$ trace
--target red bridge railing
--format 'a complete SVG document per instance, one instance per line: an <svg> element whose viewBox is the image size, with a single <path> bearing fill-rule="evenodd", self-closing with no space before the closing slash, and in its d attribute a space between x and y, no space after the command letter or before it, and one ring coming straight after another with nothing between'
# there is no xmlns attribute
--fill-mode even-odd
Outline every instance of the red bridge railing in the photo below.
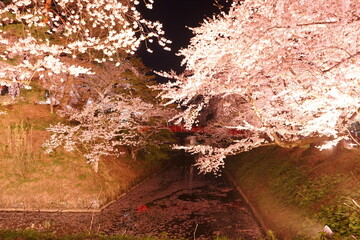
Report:
<svg viewBox="0 0 360 240"><path fill-rule="evenodd" d="M169 125L167 126L162 126L161 129L168 129L172 132L177 133L194 133L203 131L206 132L206 128L198 126L195 126L190 129L185 128L183 125ZM233 135L241 135L245 137L247 137L250 135L250 131L245 130L229 129L227 131L228 134ZM153 128L146 126L144 126L140 128L139 129L140 132L144 132L148 131Z"/></svg>

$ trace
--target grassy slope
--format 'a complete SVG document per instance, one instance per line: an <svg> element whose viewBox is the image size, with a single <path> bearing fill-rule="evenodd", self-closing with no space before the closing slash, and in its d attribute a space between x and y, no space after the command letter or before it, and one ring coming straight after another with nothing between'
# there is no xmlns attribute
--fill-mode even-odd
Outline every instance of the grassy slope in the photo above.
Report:
<svg viewBox="0 0 360 240"><path fill-rule="evenodd" d="M321 152L315 149L302 148L290 149L284 149L273 147L266 147L253 150L230 158L227 163L227 168L236 183L250 200L268 228L272 229L280 236L285 239L299 239L313 237L319 234L326 224L337 234L345 237L354 236L360 237L360 210L350 201L354 199L360 203L360 151L345 149L335 154L330 151Z"/></svg>
<svg viewBox="0 0 360 240"><path fill-rule="evenodd" d="M75 235L70 235L59 237L57 237L50 233L44 233L31 230L18 231L8 230L0 230L0 238L3 240L40 240L38 239L45 240L106 240L150 240L171 239L166 236L151 237L153 236L145 237L139 237L124 235L105 236L101 235L91 235L87 234Z"/></svg>
<svg viewBox="0 0 360 240"><path fill-rule="evenodd" d="M87 163L80 153L71 153L59 150L49 155L45 154L41 144L51 135L45 130L49 125L62 120L55 114L51 114L47 105L37 105L33 102L41 99L41 90L34 88L30 91L24 91L15 104L0 106L0 189L0 208L37 209L54 209L97 208L116 198L121 193L127 190L137 182L159 169L166 157L164 153L158 156L152 154L152 158L143 157L136 161L131 160L126 154L118 159L112 158L103 159L100 163L99 172L95 173ZM0 96L0 103L8 102L7 96Z"/></svg>

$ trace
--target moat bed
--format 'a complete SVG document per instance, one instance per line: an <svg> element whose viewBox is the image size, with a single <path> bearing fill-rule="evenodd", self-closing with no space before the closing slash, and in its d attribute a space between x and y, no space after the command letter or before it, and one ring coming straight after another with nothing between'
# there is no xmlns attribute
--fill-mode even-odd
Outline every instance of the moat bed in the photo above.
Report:
<svg viewBox="0 0 360 240"><path fill-rule="evenodd" d="M174 167L156 175L138 186L102 211L91 213L67 213L61 212L55 213L33 212L0 212L0 229L21 229L32 228L37 230L51 232L57 235L82 233L86 232L99 233L107 235L122 234L141 236L157 236L165 234L171 238L200 239L211 239L216 236L225 236L232 239L258 239L262 237L264 232L240 195L227 180L225 177L219 177L199 175L186 167Z"/></svg>

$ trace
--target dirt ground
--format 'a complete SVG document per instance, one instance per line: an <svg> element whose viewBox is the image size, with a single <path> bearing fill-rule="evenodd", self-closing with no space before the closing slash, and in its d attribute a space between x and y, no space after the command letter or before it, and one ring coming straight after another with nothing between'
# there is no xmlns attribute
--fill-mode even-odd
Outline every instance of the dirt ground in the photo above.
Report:
<svg viewBox="0 0 360 240"><path fill-rule="evenodd" d="M90 231L109 235L116 234L127 234L140 236L165 234L171 237L176 237L188 239L210 239L217 235L226 236L232 239L244 238L248 240L257 239L263 236L263 231L240 195L226 179L220 177L197 175L192 168L175 167L156 175L138 186L99 213L66 213L20 212L0 212L0 228L22 229L29 228L52 232L58 234L72 234Z"/></svg>

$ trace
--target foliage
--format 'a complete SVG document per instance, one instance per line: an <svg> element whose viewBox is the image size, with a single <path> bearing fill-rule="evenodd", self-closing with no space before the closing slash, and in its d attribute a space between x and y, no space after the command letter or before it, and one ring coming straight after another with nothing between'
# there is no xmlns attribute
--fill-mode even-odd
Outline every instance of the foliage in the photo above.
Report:
<svg viewBox="0 0 360 240"><path fill-rule="evenodd" d="M190 146L185 148L194 153L200 153L198 165L203 172L217 171L222 164L226 155L234 154L267 144L275 144L285 147L292 147L317 141L330 140L329 144L334 145L349 134L345 127L358 116L360 99L359 84L360 61L359 43L360 23L360 11L356 0L336 0L315 2L283 0L278 1L258 0L235 1L229 11L211 19L206 19L201 26L193 29L194 36L187 48L180 50L179 54L184 57L183 63L186 67L184 73L178 76L173 73L159 73L163 75L177 80L161 87L164 91L162 97L172 103L177 102L181 108L186 109L177 117L177 121L182 123L189 128L195 124L206 125L210 128L228 128L247 132L248 136L236 136L229 142L229 137L223 133L211 134L204 146Z"/></svg>
<svg viewBox="0 0 360 240"><path fill-rule="evenodd" d="M271 188L280 196L288 201L288 203L293 204L306 209L310 209L312 211L316 211L317 206L323 202L326 199L333 193L334 189L343 177L344 176L332 176L310 177L305 173L304 169L298 167L294 167L289 164L283 163L278 167L282 170L275 174L279 177L277 177L272 180L270 184Z"/></svg>
<svg viewBox="0 0 360 240"><path fill-rule="evenodd" d="M359 238L360 215L358 182L342 172L357 166L353 161L344 162L344 158L349 158L359 155L355 149L350 156L348 152L330 158L322 159L317 158L318 164L314 164L314 149L310 157L308 150L294 151L271 147L263 147L230 158L227 162L228 169L235 178L238 185L247 195L252 197L251 200L261 213L274 220L271 225L277 225L280 229L273 229L277 232L298 232L300 239L316 238L318 233L322 230L323 226L328 225L333 232L331 237L324 233L322 239L355 239ZM283 212L285 214L273 215L275 211ZM299 211L303 218L298 218ZM338 166L340 162L345 166ZM272 205L272 201L277 202ZM334 158L342 158L338 160Z"/></svg>
<svg viewBox="0 0 360 240"><path fill-rule="evenodd" d="M329 205L323 206L317 216L321 221L327 223L331 229L336 229L335 236L341 237L346 236L350 239L354 239L349 236L355 236L360 237L360 208L354 200L349 197L338 197L335 202Z"/></svg>
<svg viewBox="0 0 360 240"><path fill-rule="evenodd" d="M126 235L120 234L122 235L115 235L109 236L97 234L84 234L74 235L68 236L68 235L60 237L56 237L52 234L39 232L32 230L15 231L11 230L0 230L0 235L1 239L9 240L18 239L20 238L26 240L34 240L38 239L51 240L106 240L158 240L165 239L169 240L171 239L175 240L178 238L170 238L166 235L162 236L147 236L141 237ZM264 239L258 239L261 240L278 240L271 231L267 231L266 238ZM220 236L214 238L214 240L229 240L225 237L218 237Z"/></svg>
<svg viewBox="0 0 360 240"><path fill-rule="evenodd" d="M335 235L343 237L348 236L359 236L360 232L360 212L349 196L360 193L355 191L350 194L340 193L340 196L337 196L336 188L338 184L342 182L346 177L341 175L335 176L331 176L311 177L306 175L303 169L294 167L283 162L287 167L283 168L284 165L277 166L282 170L277 173L275 178L269 183L274 192L286 202L293 205L298 206L304 209L313 217L328 225L336 233Z"/></svg>
<svg viewBox="0 0 360 240"><path fill-rule="evenodd" d="M0 238L6 240L15 240L19 239L28 240L36 240L40 239L47 240L152 240L169 239L168 237L160 236L157 237L155 236L138 237L134 236L120 234L118 235L109 236L98 234L89 234L67 235L58 237L53 234L45 232L40 232L33 230L30 229L26 230L16 230L18 231L10 230L0 230Z"/></svg>
<svg viewBox="0 0 360 240"><path fill-rule="evenodd" d="M156 162L164 160L166 160L169 158L169 154L172 149L169 144L174 144L175 142L173 134L168 130L166 129L159 129L159 130L153 133L149 138L146 144L140 149L139 154L139 158L141 159L145 159L148 161L152 162Z"/></svg>
<svg viewBox="0 0 360 240"><path fill-rule="evenodd" d="M260 240L277 240L278 238L277 239L275 235L272 231L268 230L267 232L266 230L266 234L265 238L257 239ZM218 236L213 239L215 240L230 240L229 238L220 236ZM244 238L239 238L241 239L237 239L237 240L241 240Z"/></svg>

